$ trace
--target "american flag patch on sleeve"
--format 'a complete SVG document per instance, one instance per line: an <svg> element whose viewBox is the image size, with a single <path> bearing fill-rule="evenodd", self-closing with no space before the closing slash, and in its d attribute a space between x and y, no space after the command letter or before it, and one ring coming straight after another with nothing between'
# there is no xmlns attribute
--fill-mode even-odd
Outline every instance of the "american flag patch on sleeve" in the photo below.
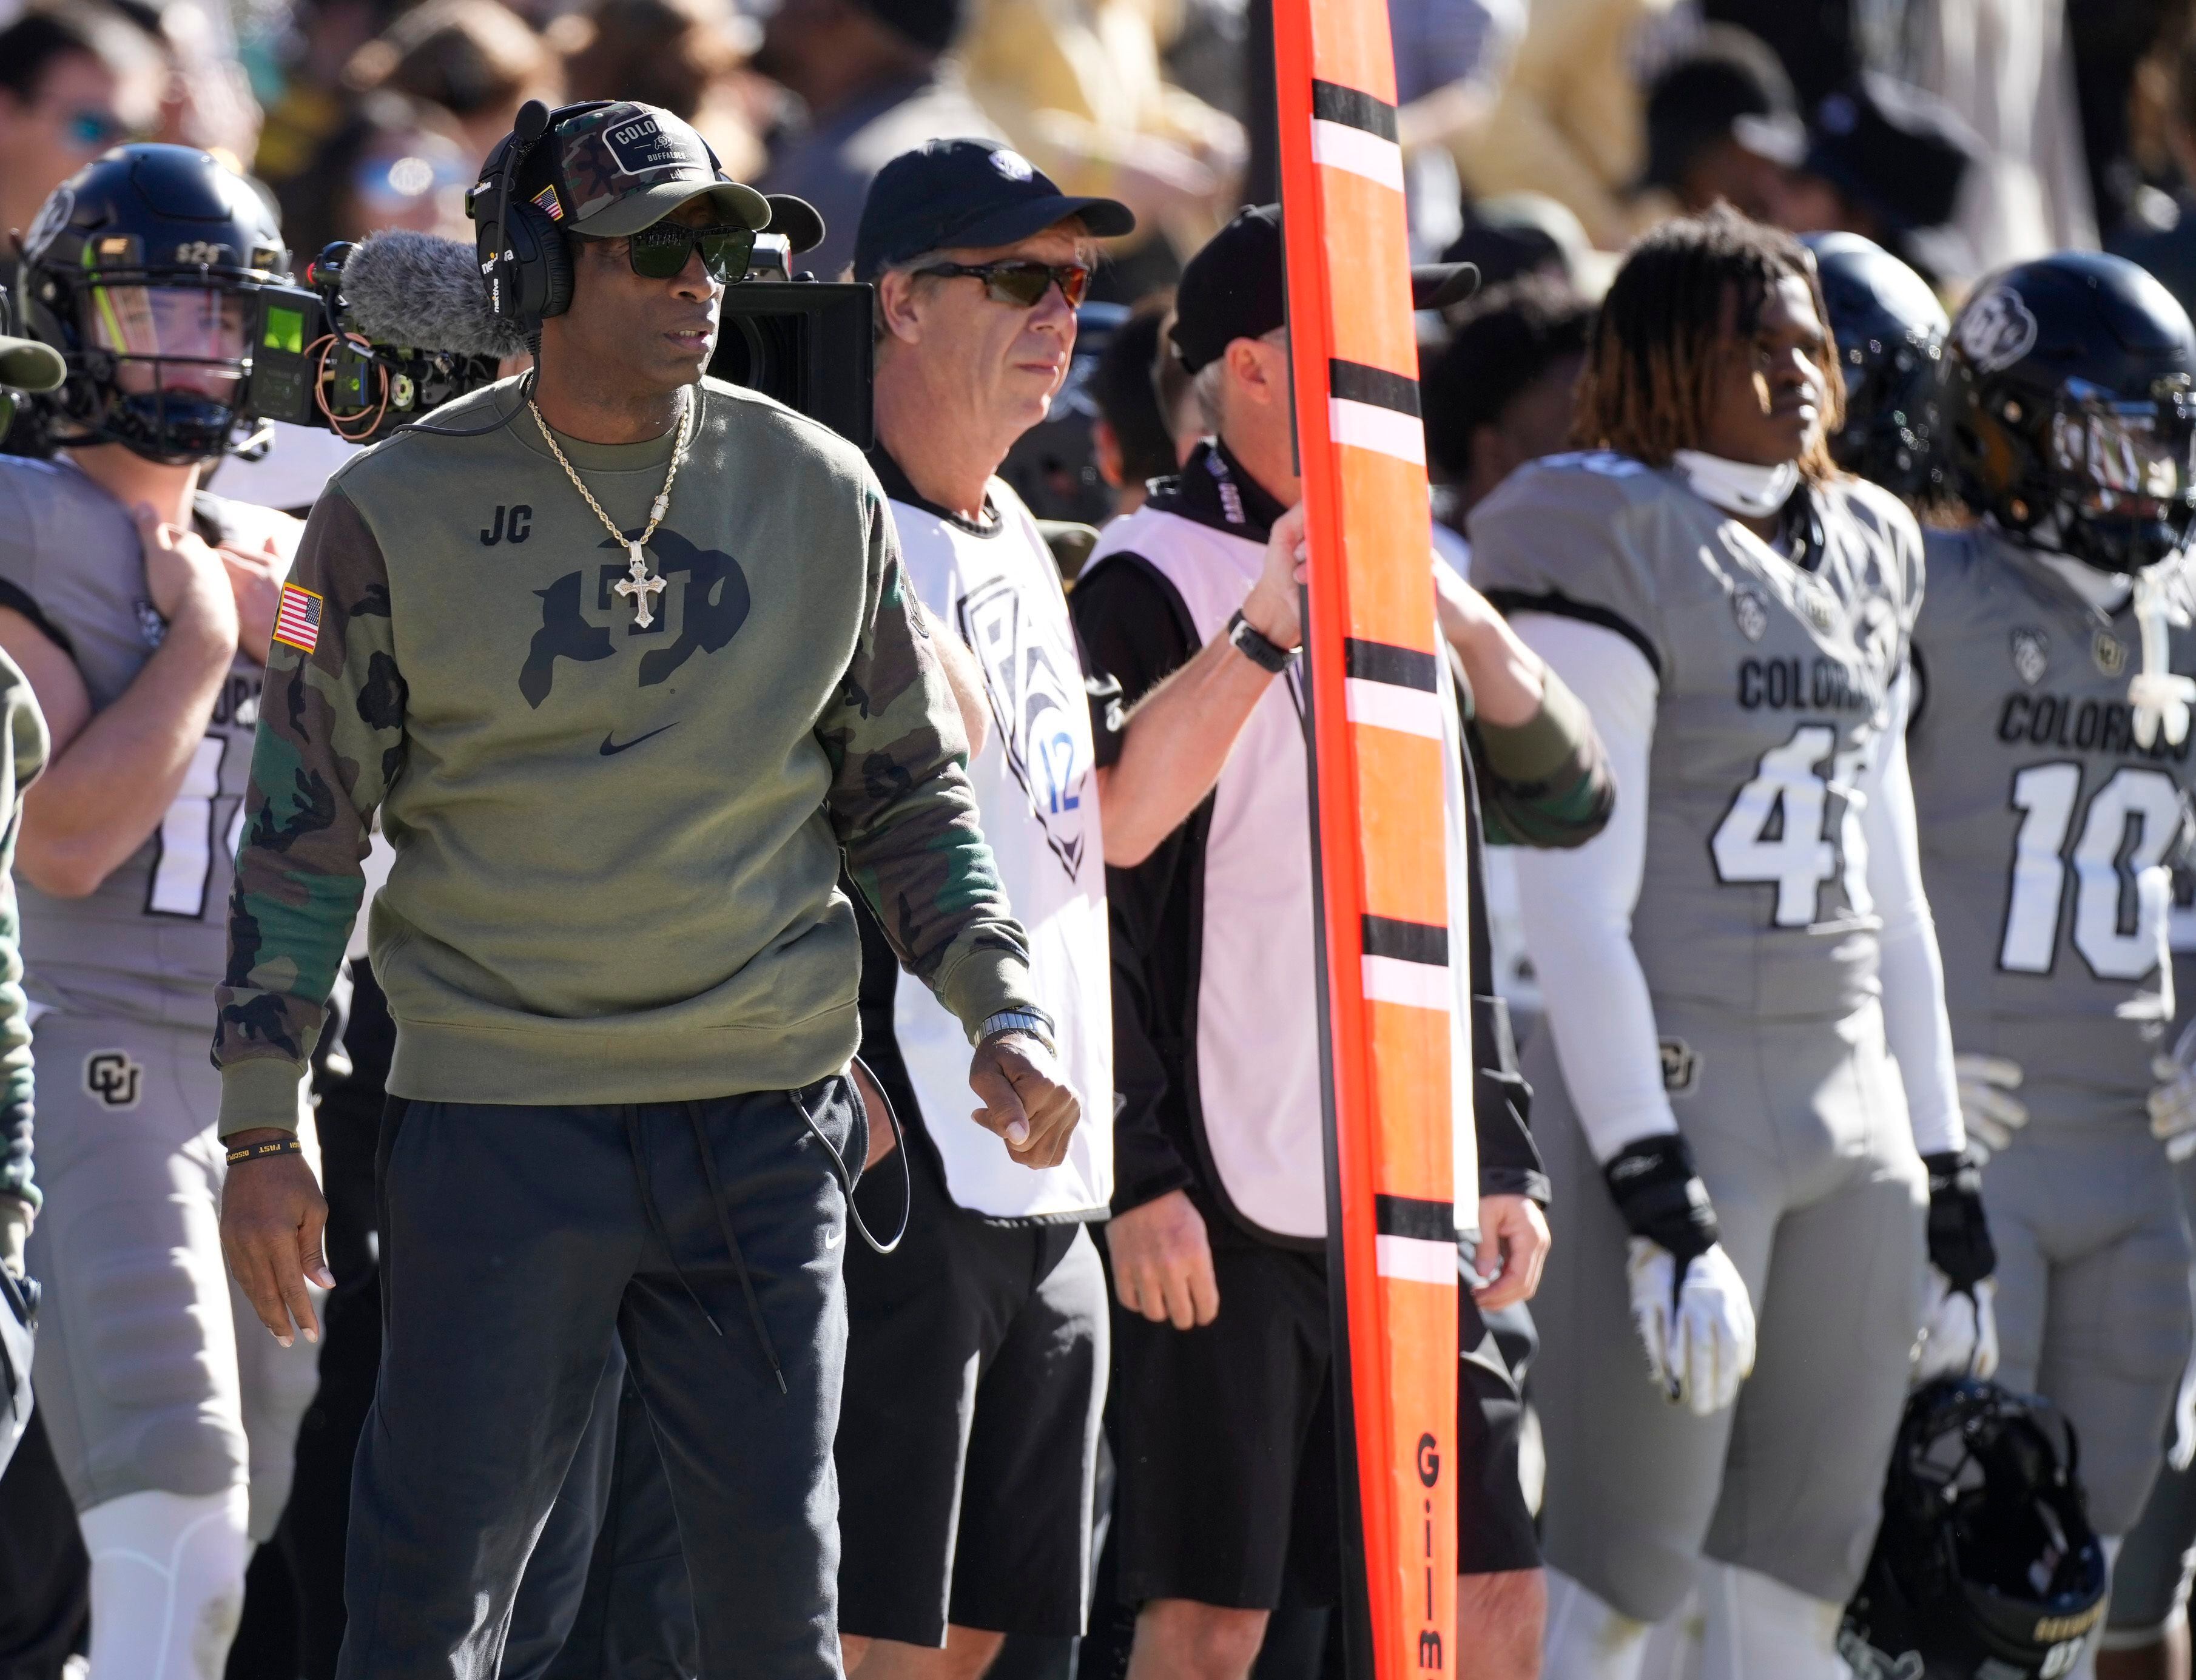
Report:
<svg viewBox="0 0 2196 1680"><path fill-rule="evenodd" d="M315 651L323 612L323 596L290 582L283 584L272 640L309 654Z"/></svg>

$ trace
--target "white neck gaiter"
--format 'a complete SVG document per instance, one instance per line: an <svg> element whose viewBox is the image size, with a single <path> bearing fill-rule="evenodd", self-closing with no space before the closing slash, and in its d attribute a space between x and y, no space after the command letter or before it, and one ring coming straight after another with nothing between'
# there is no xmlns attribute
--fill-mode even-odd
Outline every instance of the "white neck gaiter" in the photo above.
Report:
<svg viewBox="0 0 2196 1680"><path fill-rule="evenodd" d="M1779 513L1799 485L1800 474L1796 462L1765 466L1738 462L1690 449L1675 450L1673 460L1695 493L1727 513L1746 518L1765 518Z"/></svg>

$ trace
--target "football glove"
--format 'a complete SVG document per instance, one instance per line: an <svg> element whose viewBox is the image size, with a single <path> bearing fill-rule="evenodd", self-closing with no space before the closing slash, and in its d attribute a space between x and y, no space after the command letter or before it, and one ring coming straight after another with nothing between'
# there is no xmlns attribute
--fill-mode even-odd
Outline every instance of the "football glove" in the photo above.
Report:
<svg viewBox="0 0 2196 1680"><path fill-rule="evenodd" d="M1627 1267L1634 1322L1646 1354L1650 1376L1670 1401L1705 1417L1731 1404L1754 1362L1758 1333L1748 1289L1720 1242L1719 1221L1683 1137L1662 1134L1635 1141L1606 1164L1604 1173L1614 1201L1632 1234Z"/></svg>
<svg viewBox="0 0 2196 1680"><path fill-rule="evenodd" d="M1925 1157L1930 1199L1926 1226L1929 1261L1922 1333L1916 1350L1916 1382L1950 1374L1988 1378L1997 1370L1998 1354L1991 1278L1997 1260L1982 1198L1979 1150L1973 1144L1966 1152L1939 1152Z"/></svg>
<svg viewBox="0 0 2196 1680"><path fill-rule="evenodd" d="M1746 1286L1720 1243L1687 1260L1681 1270L1674 1255L1647 1238L1634 1237L1630 1241L1627 1266L1634 1322L1646 1353L1650 1376L1673 1404L1684 1405L1696 1416L1707 1417L1732 1404L1754 1363L1758 1328Z"/></svg>
<svg viewBox="0 0 2196 1680"><path fill-rule="evenodd" d="M1944 1272L1932 1265L1927 1279L1923 1328L1915 1352L1912 1382L1917 1387L1941 1377L1971 1377L1986 1380L1994 1375L1999 1362L1999 1347L1994 1312L1994 1281L1986 1277L1967 1287L1956 1287Z"/></svg>
<svg viewBox="0 0 2196 1680"><path fill-rule="evenodd" d="M2009 1094L2021 1085L2024 1073L2018 1064L2005 1058L1985 1055L1959 1055L1954 1059L1958 1098L1966 1134L1979 1165L2011 1145L2014 1133L2026 1124L2030 1115L2025 1105Z"/></svg>
<svg viewBox="0 0 2196 1680"><path fill-rule="evenodd" d="M2177 1039L2171 1055L2153 1058L2152 1075L2160 1082L2147 1098L2151 1133L2164 1144L2169 1159L2179 1163L2196 1153L2196 1023L2191 1023Z"/></svg>

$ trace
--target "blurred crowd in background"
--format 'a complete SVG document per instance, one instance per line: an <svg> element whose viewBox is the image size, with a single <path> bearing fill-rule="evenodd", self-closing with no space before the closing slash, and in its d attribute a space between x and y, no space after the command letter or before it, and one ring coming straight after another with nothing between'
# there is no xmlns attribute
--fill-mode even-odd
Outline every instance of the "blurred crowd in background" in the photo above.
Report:
<svg viewBox="0 0 2196 1680"><path fill-rule="evenodd" d="M1003 136L1072 193L1113 195L1136 209L1139 232L1107 253L1072 388L1021 453L1019 485L1059 517L1101 518L1172 461L1194 412L1148 356L1179 264L1240 204L1276 198L1268 0L35 0L14 13L0 0L0 229L23 229L51 187L115 142L147 136L205 146L265 184L301 263L327 242L399 225L470 240L463 191L523 101L623 97L663 106L694 123L731 174L816 203L830 232L808 259L820 279L839 276L866 183L885 160L925 138L967 133ZM1471 460L1471 433L1550 340L1568 345L1627 240L1670 212L1722 200L1794 231L1857 231L1906 257L1953 302L1979 274L2054 249L2101 246L2135 257L2196 303L2196 3L2181 0L1389 0L1416 255L1471 259L1489 283L1469 317L1501 325L1462 334L1428 401L1438 469L1459 503L1492 468ZM1098 424L1101 388L1114 392L1115 424ZM1111 337L1143 315L1101 373Z"/></svg>

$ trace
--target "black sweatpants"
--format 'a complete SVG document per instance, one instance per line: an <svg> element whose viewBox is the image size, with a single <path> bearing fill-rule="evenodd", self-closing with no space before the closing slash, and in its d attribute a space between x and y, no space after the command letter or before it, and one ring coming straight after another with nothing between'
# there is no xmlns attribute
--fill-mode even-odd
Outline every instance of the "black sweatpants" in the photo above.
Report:
<svg viewBox="0 0 2196 1680"><path fill-rule="evenodd" d="M831 1460L847 1331L841 1272L847 1206L835 1162L863 1160L867 1132L850 1085L835 1076L800 1092L754 1093L697 1103L571 1108L411 1103L393 1106L381 1153L384 1343L379 1382L355 1472L346 1576L348 1619L340 1680L492 1680L500 1662L517 1583L595 1405L614 1335L621 1340L663 1461L695 1596L702 1679L836 1680L836 1490Z"/></svg>

